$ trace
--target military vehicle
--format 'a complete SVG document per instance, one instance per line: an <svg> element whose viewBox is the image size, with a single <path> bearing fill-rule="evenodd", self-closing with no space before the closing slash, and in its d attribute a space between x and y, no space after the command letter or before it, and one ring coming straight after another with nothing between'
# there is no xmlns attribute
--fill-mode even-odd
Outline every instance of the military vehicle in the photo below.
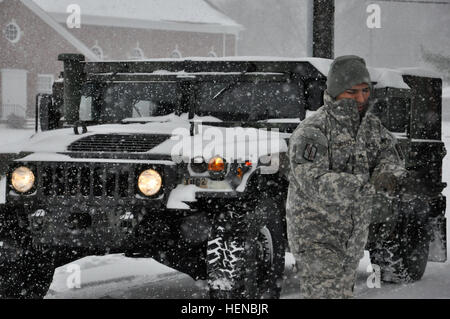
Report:
<svg viewBox="0 0 450 319"><path fill-rule="evenodd" d="M0 296L17 298L39 298L45 296L55 268L85 256L122 253L129 257L149 257L189 275L196 280L207 280L212 298L279 298L283 278L285 253L288 249L285 214L289 167L286 154L290 135L303 119L321 106L330 60L316 58L298 59L252 58L201 58L139 61L85 62L83 55L63 54L58 58L65 64L62 78L54 83L53 94L37 96L36 133L18 153L1 149L0 226ZM384 69L371 69L374 85L374 106L385 126L399 138L407 169L416 172L415 186L428 204L425 215L398 204L396 210L401 218L373 221L369 246L374 263L380 265L384 280L420 280L428 260L446 261L445 206L442 178L442 161L445 151L441 138L441 80L427 75Z"/></svg>

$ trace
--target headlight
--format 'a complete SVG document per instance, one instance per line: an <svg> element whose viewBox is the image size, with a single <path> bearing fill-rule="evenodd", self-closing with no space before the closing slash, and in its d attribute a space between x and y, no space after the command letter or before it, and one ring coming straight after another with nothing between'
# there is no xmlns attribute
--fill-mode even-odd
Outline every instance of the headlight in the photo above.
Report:
<svg viewBox="0 0 450 319"><path fill-rule="evenodd" d="M13 173L12 174L11 181L13 188L17 191L21 193L25 193L32 189L33 186L35 182L35 178L34 174L29 168L25 167L20 167L16 169L15 169Z"/></svg>
<svg viewBox="0 0 450 319"><path fill-rule="evenodd" d="M140 190L144 195L148 196L152 196L156 194L160 191L162 184L162 179L160 174L154 170L150 169L141 173L138 180L138 186Z"/></svg>

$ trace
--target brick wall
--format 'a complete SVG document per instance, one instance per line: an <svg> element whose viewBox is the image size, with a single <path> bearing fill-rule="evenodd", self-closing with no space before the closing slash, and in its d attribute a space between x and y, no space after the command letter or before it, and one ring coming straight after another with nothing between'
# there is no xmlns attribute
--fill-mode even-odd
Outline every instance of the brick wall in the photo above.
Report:
<svg viewBox="0 0 450 319"><path fill-rule="evenodd" d="M104 55L106 59L129 59L132 49L136 48L138 43L146 58L166 58L170 57L173 50L177 47L183 56L207 56L213 47L218 56L222 56L223 52L223 34L198 33L157 30L131 29L112 27L89 26L85 25L78 29L69 30L90 48L97 44L102 48ZM234 55L234 36L226 36L227 55Z"/></svg>
<svg viewBox="0 0 450 319"><path fill-rule="evenodd" d="M22 5L18 0L9 0L0 2L0 69L23 69L28 71L27 78L27 87L28 115L33 114L35 101L37 78L37 74L52 74L56 77L62 69L62 63L57 61L57 57L60 52L71 52L76 51L74 47L59 35L49 26L27 8ZM12 43L7 40L3 32L5 28L13 19L17 25L21 28L22 34L18 43ZM0 86L0 106L2 103L1 84Z"/></svg>
<svg viewBox="0 0 450 319"><path fill-rule="evenodd" d="M60 53L80 53L72 45L26 7L19 0L8 0L0 2L0 69L18 69L27 70L27 116L33 116L35 107L35 97L37 93L37 82L38 74L53 74L56 80L64 65L56 59ZM132 49L136 48L138 43L146 58L168 58L176 47L184 57L191 56L206 56L213 49L219 57L223 56L224 34L182 32L174 31L135 29L82 25L81 29L73 29L69 30L72 34L83 42L89 49L97 44L102 48L105 59L127 59L131 58ZM6 39L3 30L13 20L21 28L22 34L20 40L16 43L12 43ZM225 55L230 56L235 55L235 37L231 35L225 35ZM2 105L2 95L0 86L0 105Z"/></svg>

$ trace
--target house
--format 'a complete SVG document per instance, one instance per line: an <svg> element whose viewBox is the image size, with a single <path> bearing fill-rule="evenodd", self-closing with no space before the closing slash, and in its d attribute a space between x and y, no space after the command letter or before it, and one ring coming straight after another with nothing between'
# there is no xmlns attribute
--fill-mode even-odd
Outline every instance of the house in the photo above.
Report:
<svg viewBox="0 0 450 319"><path fill-rule="evenodd" d="M33 117L35 110L35 96L39 93L50 93L53 82L62 70L62 62L56 61L59 53L81 53L90 61L127 59L131 60L151 58L179 58L191 56L234 56L237 51L237 39L243 27L203 0L94 0L76 0L80 16L79 25L69 23L73 13L72 0L0 0L0 120L5 122L12 113L22 117Z"/></svg>

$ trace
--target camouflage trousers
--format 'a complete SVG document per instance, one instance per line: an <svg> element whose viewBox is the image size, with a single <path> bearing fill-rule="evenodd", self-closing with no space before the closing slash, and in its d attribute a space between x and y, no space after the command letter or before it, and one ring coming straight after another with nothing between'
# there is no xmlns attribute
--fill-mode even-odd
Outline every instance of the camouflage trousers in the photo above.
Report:
<svg viewBox="0 0 450 319"><path fill-rule="evenodd" d="M300 283L300 294L302 299L334 299L353 298L354 287L356 280L356 272L360 259L351 261L345 260L342 255L329 248L316 245L316 247L305 250L297 254L297 262L299 271Z"/></svg>
<svg viewBox="0 0 450 319"><path fill-rule="evenodd" d="M357 268L360 260L364 255L364 249L367 241L369 230L367 220L360 220L354 226L353 230L348 232L343 232L342 237L348 238L345 242L339 243L339 239L333 240L337 246L330 243L313 242L318 238L309 233L310 236L305 236L305 225L302 223L294 224L288 224L288 236L291 250L296 260L299 271L300 283L300 290L301 298L308 299L331 299L352 298L356 279ZM287 219L291 221L291 215L288 214ZM353 215L354 220L358 219Z"/></svg>

